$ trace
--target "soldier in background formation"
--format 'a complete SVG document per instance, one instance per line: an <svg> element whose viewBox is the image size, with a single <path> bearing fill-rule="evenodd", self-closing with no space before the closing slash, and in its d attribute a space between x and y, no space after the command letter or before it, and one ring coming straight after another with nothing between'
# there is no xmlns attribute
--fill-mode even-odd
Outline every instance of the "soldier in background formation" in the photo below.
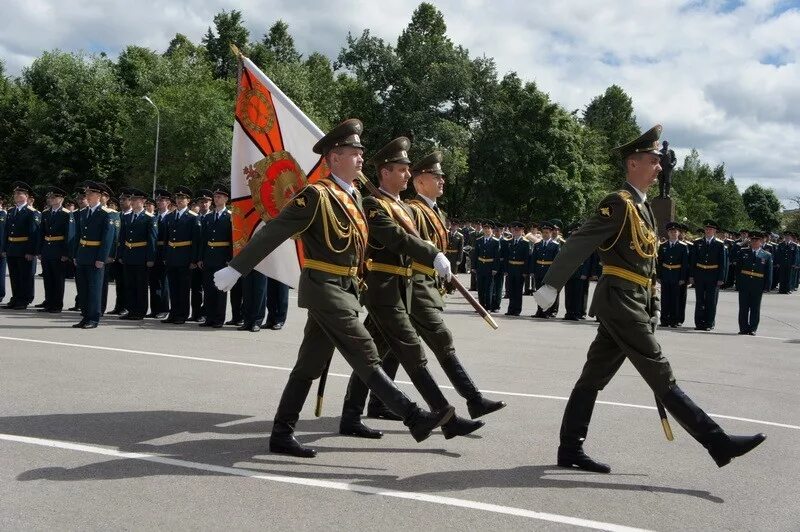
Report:
<svg viewBox="0 0 800 532"><path fill-rule="evenodd" d="M116 315L131 322L153 317L175 325L190 321L189 310L202 326L221 328L224 324L228 296L213 288L213 273L226 266L232 257L231 218L226 206L230 193L226 186L214 185L213 190L202 189L195 195L186 187L177 187L174 194L165 189L156 189L153 199L137 188L122 188L118 203L108 184L95 181L79 183L73 193L73 200L58 186L44 188L47 207L41 213L32 206L33 188L23 182L13 182L15 206L7 213L0 199L0 302L5 298L5 265L9 264L12 298L3 308L23 310L33 303L36 265L41 261L44 292L43 302L34 305L43 313L61 313L64 307L65 280L74 277L77 291L74 305L67 310L81 312L81 319L74 327L95 328L104 314ZM270 309L266 326L274 330L283 328L288 308L288 285L266 278L266 289L260 292L262 306ZM109 282L113 282L117 293L116 304L110 312L105 312ZM237 300L231 297L234 324L241 325L241 294ZM193 275L198 275L206 284L190 296ZM174 303L170 306L169 269L172 273ZM206 197L214 201L213 209L206 205ZM118 206L125 211L119 212L110 206ZM207 325L209 311L212 319Z"/></svg>

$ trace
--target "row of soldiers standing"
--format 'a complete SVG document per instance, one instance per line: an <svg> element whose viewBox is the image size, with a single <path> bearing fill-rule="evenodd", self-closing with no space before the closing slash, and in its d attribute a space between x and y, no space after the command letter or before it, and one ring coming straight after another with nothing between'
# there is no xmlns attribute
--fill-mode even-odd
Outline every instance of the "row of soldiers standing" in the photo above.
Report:
<svg viewBox="0 0 800 532"><path fill-rule="evenodd" d="M48 207L41 213L32 206L33 189L21 181L13 184L15 206L7 213L0 208L0 273L2 277L0 300L4 297L5 260L9 263L12 297L6 309L23 310L33 303L37 259L41 261L46 299L38 305L40 312L59 313L63 310L65 278L75 277L78 294L73 310L80 310L82 318L75 328L95 328L106 311L109 281L113 279L116 289L116 306L109 313L123 320L138 321L148 317L161 319L163 323L179 324L194 321L205 327L221 328L225 322L227 297L213 285L213 274L228 264L232 257L232 226L230 212L226 207L230 194L226 186L220 185L193 193L188 187L178 186L173 193L159 188L153 199L134 187L121 190L118 203L107 184L88 181L78 185L73 204L67 209L66 191L54 186L47 189ZM230 294L234 318L226 324L255 332L259 331L269 306L268 327L282 329L288 305L288 286L254 271Z"/></svg>

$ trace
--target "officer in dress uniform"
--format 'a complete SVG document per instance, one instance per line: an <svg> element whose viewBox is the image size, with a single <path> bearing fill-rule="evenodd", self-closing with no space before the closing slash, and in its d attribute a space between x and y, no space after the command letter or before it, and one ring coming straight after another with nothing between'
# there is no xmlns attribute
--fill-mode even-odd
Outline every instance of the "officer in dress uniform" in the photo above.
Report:
<svg viewBox="0 0 800 532"><path fill-rule="evenodd" d="M42 223L37 253L42 265L45 294L44 304L38 312L60 313L63 308L63 304L67 266L71 261L71 254L75 232L74 218L71 212L62 205L67 192L58 187L52 186L47 189L47 196L50 208L42 216Z"/></svg>
<svg viewBox="0 0 800 532"><path fill-rule="evenodd" d="M678 325L682 326L685 320L685 315L687 303L689 285L692 283L689 281L685 284L680 286L679 293ZM691 277L691 266L693 255L694 242L688 238L689 228L687 225L681 223L678 227L679 231L679 240L685 244L689 252L689 259L690 263L689 270L689 274Z"/></svg>
<svg viewBox="0 0 800 532"><path fill-rule="evenodd" d="M529 275L532 250L530 242L524 237L524 223L515 220L511 225L513 232L512 238L507 247L505 264L507 272L506 279L509 295L509 304L506 315L513 316L519 316L521 312L525 278Z"/></svg>
<svg viewBox="0 0 800 532"><path fill-rule="evenodd" d="M569 321L579 321L583 315L585 297L584 292L584 286L588 281L591 271L593 257L591 254L574 272L565 285L564 290L565 315L563 319ZM569 234L577 230L580 226L569 227Z"/></svg>
<svg viewBox="0 0 800 532"><path fill-rule="evenodd" d="M469 267L468 271L470 275L469 290L472 291L478 291L477 284L477 275L478 265L474 262L475 246L476 243L479 238L483 238L484 234L483 224L487 222L483 221L479 221L475 223L477 228L469 232L468 236L465 236L465 252L469 263Z"/></svg>
<svg viewBox="0 0 800 532"><path fill-rule="evenodd" d="M105 188L101 182L85 181L85 192L88 204L81 212L76 229L73 255L76 268L76 283L80 299L79 304L82 320L71 327L75 328L93 329L97 327L102 313L101 305L104 271L107 266L116 231L114 211L101 205L101 197Z"/></svg>
<svg viewBox="0 0 800 532"><path fill-rule="evenodd" d="M456 272L460 271L463 266L464 258L464 236L458 229L456 223L450 223L448 229L448 247L445 252L446 255L451 264L452 271Z"/></svg>
<svg viewBox="0 0 800 532"><path fill-rule="evenodd" d="M201 323L205 321L204 308L204 292L203 273L200 268L196 268L192 270L191 285L191 292L190 301L191 308L189 321ZM201 227L210 209L213 199L213 194L211 190L207 189L198 189L194 202L197 207L197 213L201 220ZM205 244L201 241L201 248Z"/></svg>
<svg viewBox="0 0 800 532"><path fill-rule="evenodd" d="M728 259L725 277L725 280L721 288L726 289L732 287L735 283L736 274L735 273L735 265L733 264L736 251L736 241L730 236L735 233L729 229L723 230L722 238Z"/></svg>
<svg viewBox="0 0 800 532"><path fill-rule="evenodd" d="M790 292L793 292L797 290L800 283L800 233L792 231L790 234L791 235L795 250L795 256L792 269L790 288Z"/></svg>
<svg viewBox="0 0 800 532"><path fill-rule="evenodd" d="M215 184L212 191L213 207L203 220L203 232L200 257L198 264L203 276L203 290L205 298L204 309L205 320L200 325L201 327L222 328L225 321L227 296L214 285L213 278L215 273L228 265L232 257L232 223L230 212L226 207L230 194L229 188L221 184Z"/></svg>
<svg viewBox="0 0 800 532"><path fill-rule="evenodd" d="M100 199L101 206L107 209L114 227L114 233L112 245L110 253L107 259L109 265L113 265L116 261L118 249L118 245L122 222L120 214L115 208L117 203L113 196L113 191L106 183L97 183L102 188L101 201ZM111 266L103 269L102 290L100 311L102 315L106 314L109 284L114 275L113 266ZM124 311L124 306L121 310L115 308L114 310ZM120 300L124 297L123 295Z"/></svg>
<svg viewBox="0 0 800 532"><path fill-rule="evenodd" d="M127 314L129 305L126 300L128 291L125 282L125 270L122 260L123 251L122 238L126 224L130 222L132 210L131 205L130 188L124 187L119 190L119 214L120 222L116 248L113 262L108 269L107 272L114 281L115 297L115 301L114 308L108 313L112 315L122 315Z"/></svg>
<svg viewBox="0 0 800 532"><path fill-rule="evenodd" d="M177 208L165 218L166 229L165 261L170 297L170 308L169 315L160 322L164 323L180 325L184 324L189 317L191 272L196 266L200 250L202 226L199 216L187 207L192 197L192 190L185 186L177 186L173 193Z"/></svg>
<svg viewBox="0 0 800 532"><path fill-rule="evenodd" d="M558 466L608 473L611 468L590 458L583 449L597 395L610 381L627 358L682 427L706 448L719 467L748 452L765 440L763 433L750 437L730 436L686 395L677 384L668 361L655 337L655 328L659 321L658 292L654 289L658 240L655 216L647 200L646 190L656 181L661 170L658 141L662 126L656 126L634 141L617 148L625 164L626 182L622 188L603 199L594 214L564 245L544 279L544 284L534 295L540 307L546 308L555 300L558 288L564 285L571 274L595 249L599 250L604 271L597 285L590 314L596 315L599 322L597 335L589 349L583 371L567 402L561 427Z"/></svg>
<svg viewBox="0 0 800 532"><path fill-rule="evenodd" d="M215 283L221 290L229 290L243 273L247 273L287 239L296 234L302 240L305 256L298 292L298 306L308 309L308 318L297 360L281 397L274 420L270 443L270 451L308 458L315 456L316 451L300 444L293 434L299 415L314 379L320 377L337 348L365 384L396 414L400 416L417 441L425 440L433 429L452 419L454 408L447 407L432 413L420 409L390 380L380 367L380 356L368 330L358 318L361 270L368 239L367 221L358 190L352 185L361 171L363 147L360 141L363 126L359 120L350 119L337 126L315 144L312 151L323 156L331 173L300 191L262 230L258 231L228 266L215 274ZM435 269L447 280L450 275L449 262L443 257Z"/></svg>
<svg viewBox="0 0 800 532"><path fill-rule="evenodd" d="M719 226L714 220L706 220L704 224L705 236L694 241L691 265L690 284L694 284L696 296L695 321L695 330L711 331L714 327L719 290L724 282L727 266L727 255L723 241L715 237Z"/></svg>
<svg viewBox="0 0 800 532"><path fill-rule="evenodd" d="M508 249L508 244L510 240L510 234L506 234L502 225L498 223L495 226L493 233L494 238L497 238L500 245L499 268L498 272L494 277L492 301L495 307L488 309L494 312L498 312L504 295L505 281L505 276L507 272L506 261L506 257Z"/></svg>
<svg viewBox="0 0 800 532"><path fill-rule="evenodd" d="M760 320L760 310L763 293L771 291L773 256L762 248L763 241L765 235L757 231L750 233L750 248L740 250L737 259L737 278L739 306L739 334L755 336Z"/></svg>
<svg viewBox="0 0 800 532"><path fill-rule="evenodd" d="M556 240L555 227L551 221L543 221L538 225L542 232L542 240L533 247L531 262L531 272L535 279L535 284L537 287L542 286L542 282L554 261L560 249L560 243ZM546 319L551 318L557 315L559 306L559 299L558 296L551 307L547 309L537 308L537 312L532 317Z"/></svg>
<svg viewBox="0 0 800 532"><path fill-rule="evenodd" d="M42 214L28 203L33 191L29 185L20 181L16 181L12 184L15 206L8 211L6 218L6 232L4 252L6 257L11 287L11 298L5 308L16 310L24 310L32 303L34 296L34 281L36 266L36 258Z"/></svg>
<svg viewBox="0 0 800 532"><path fill-rule="evenodd" d="M158 224L158 218L144 210L145 192L131 187L128 191L131 203L131 211L122 227L119 246L121 251L119 261L124 269L125 303L128 311L119 317L124 320L143 320L147 314L148 304L148 285L149 269L154 266L157 252Z"/></svg>
<svg viewBox="0 0 800 532"><path fill-rule="evenodd" d="M6 295L6 281L7 261L5 253L6 225L8 212L4 208L4 198L0 195L0 302L2 302Z"/></svg>
<svg viewBox="0 0 800 532"><path fill-rule="evenodd" d="M735 263L737 262L740 250L749 248L749 230L745 229L740 229L738 232L739 237L733 243L729 257L729 272L732 272L732 280L731 282L734 288L736 288L736 284L738 265Z"/></svg>
<svg viewBox="0 0 800 532"><path fill-rule="evenodd" d="M686 284L689 274L689 247L679 240L679 222L670 222L665 225L669 239L660 245L657 260L657 270L658 280L661 287L661 326L674 328L678 327L680 316L680 288Z"/></svg>
<svg viewBox="0 0 800 532"><path fill-rule="evenodd" d="M784 231L783 235L784 239L777 247L773 259L778 263L779 289L779 294L786 294L790 293L791 289L793 273L797 252L797 244L793 242L792 231Z"/></svg>
<svg viewBox="0 0 800 532"><path fill-rule="evenodd" d="M169 309L169 293L165 261L167 245L166 220L170 213L170 209L173 199L170 192L165 189L155 189L155 195L156 211L155 215L158 231L156 246L156 253L154 265L149 271L150 297L150 307L151 311L148 317L159 319L166 319Z"/></svg>
<svg viewBox="0 0 800 532"><path fill-rule="evenodd" d="M472 251L472 270L476 275L476 280L479 302L488 312L494 308L494 281L500 269L500 241L493 237L493 222L486 220L482 222L483 236L475 240Z"/></svg>

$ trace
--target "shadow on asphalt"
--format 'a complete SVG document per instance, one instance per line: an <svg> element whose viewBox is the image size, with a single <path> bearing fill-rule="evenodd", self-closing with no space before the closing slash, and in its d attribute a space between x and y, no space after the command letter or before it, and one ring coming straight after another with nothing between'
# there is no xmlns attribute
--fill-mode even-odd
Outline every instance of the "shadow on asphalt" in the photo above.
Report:
<svg viewBox="0 0 800 532"><path fill-rule="evenodd" d="M260 420L246 421L250 416L216 413L159 410L153 411L64 414L0 417L0 433L115 448L123 452L145 453L192 462L249 470L261 474L288 475L302 478L340 480L389 489L423 492L444 492L483 488L506 488L569 489L580 488L672 494L694 497L716 503L725 502L707 491L650 485L596 481L597 475L561 469L553 465L533 465L502 469L451 470L399 478L395 475L374 472L386 469L324 463L324 453L349 453L372 452L386 454L430 454L454 458L461 455L442 449L415 448L409 435L408 447L390 448L376 442L366 447L313 446L322 453L316 460L299 460L289 457L268 454L267 437L273 422ZM67 481L121 479L168 475L221 475L225 474L132 459L120 458L69 468L56 466L33 469L20 474L16 479L22 481L38 480ZM338 434L339 417L325 417L299 421L297 439L306 445ZM147 443L166 437L183 440L169 443ZM296 470L290 466L320 467L323 471ZM383 431L392 434L407 434L406 429ZM601 478L628 477L632 475L608 475ZM343 473L330 472L330 469L347 469ZM248 463L267 467L244 467ZM575 479L575 475L586 476L586 480ZM207 436L194 439L193 434Z"/></svg>

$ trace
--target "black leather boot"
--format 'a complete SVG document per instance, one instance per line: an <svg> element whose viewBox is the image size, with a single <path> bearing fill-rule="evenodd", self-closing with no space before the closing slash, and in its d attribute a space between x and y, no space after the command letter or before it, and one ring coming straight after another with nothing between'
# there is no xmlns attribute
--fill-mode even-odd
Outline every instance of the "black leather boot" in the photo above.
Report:
<svg viewBox="0 0 800 532"><path fill-rule="evenodd" d="M609 465L597 462L584 453L583 444L586 438L591 417L598 392L595 390L574 388L571 393L564 414L560 431L560 443L557 456L557 465L562 467L575 468L587 471L601 473L610 473L611 469Z"/></svg>
<svg viewBox="0 0 800 532"><path fill-rule="evenodd" d="M299 414L306 399L313 381L290 377L281 397L275 417L272 431L269 442L269 448L270 452L289 455L304 458L312 458L317 455L317 451L299 443L293 435L295 426L299 418Z"/></svg>
<svg viewBox="0 0 800 532"><path fill-rule="evenodd" d="M728 464L733 458L744 455L759 445L767 438L761 433L751 436L730 436L684 393L678 386L674 385L661 399L665 407L688 433L706 448L718 467L722 467Z"/></svg>
<svg viewBox="0 0 800 532"><path fill-rule="evenodd" d="M455 355L444 357L441 361L440 359L441 366L457 393L466 399L469 413L472 419L476 419L483 416L501 409L508 405L502 401L492 401L484 397L478 389L463 366Z"/></svg>
<svg viewBox="0 0 800 532"><path fill-rule="evenodd" d="M382 370L378 369L369 377L367 384L372 393L376 394L389 409L396 414L401 416L405 425L409 428L412 435L418 443L428 438L434 429L449 421L454 414L454 408L450 406L431 412L426 411L421 409L396 387L393 382Z"/></svg>
<svg viewBox="0 0 800 532"><path fill-rule="evenodd" d="M379 439L384 434L380 431L372 429L363 424L361 417L369 390L356 373L353 373L350 378L343 406L339 430L342 435L373 439Z"/></svg>
<svg viewBox="0 0 800 532"><path fill-rule="evenodd" d="M449 406L447 400L444 396L426 366L414 368L409 374L410 379L422 396L432 410L438 410ZM451 439L457 436L463 436L472 433L480 428L485 424L481 421L471 421L454 415L448 422L442 425L442 431L446 439Z"/></svg>
<svg viewBox="0 0 800 532"><path fill-rule="evenodd" d="M394 413L385 406L377 396L373 392L370 397L367 409L367 417L377 419L382 419L396 421L402 421L402 418ZM400 364L398 358L391 353L387 354L382 363L382 367L385 374L393 381L395 378Z"/></svg>

